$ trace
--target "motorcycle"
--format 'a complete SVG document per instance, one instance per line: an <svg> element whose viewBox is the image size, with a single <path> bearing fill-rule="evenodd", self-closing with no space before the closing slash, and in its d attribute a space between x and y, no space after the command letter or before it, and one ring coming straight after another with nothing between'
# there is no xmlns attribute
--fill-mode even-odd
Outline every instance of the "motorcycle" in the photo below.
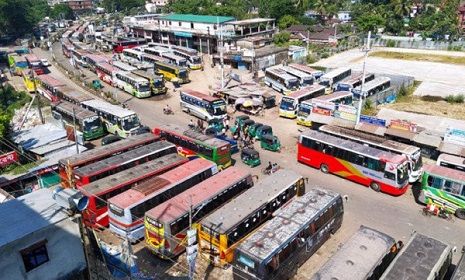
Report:
<svg viewBox="0 0 465 280"><path fill-rule="evenodd" d="M174 115L174 111L172 109L164 108L163 109L164 114L169 115Z"/></svg>

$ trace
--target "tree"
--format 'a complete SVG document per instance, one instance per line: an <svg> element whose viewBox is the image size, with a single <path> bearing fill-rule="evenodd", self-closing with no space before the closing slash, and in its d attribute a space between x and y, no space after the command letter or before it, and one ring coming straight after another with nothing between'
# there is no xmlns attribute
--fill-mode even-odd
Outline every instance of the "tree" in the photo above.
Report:
<svg viewBox="0 0 465 280"><path fill-rule="evenodd" d="M280 30L283 30L291 26L296 24L300 24L300 21L293 16L289 15L283 15L278 21L278 28L279 26Z"/></svg>
<svg viewBox="0 0 465 280"><path fill-rule="evenodd" d="M328 0L316 0L316 2L314 3L314 7L315 11L322 17L323 21L324 19L325 21L328 10L327 12L327 6L328 8L329 4Z"/></svg>
<svg viewBox="0 0 465 280"><path fill-rule="evenodd" d="M290 39L290 34L287 32L281 32L277 34L276 34L273 39L274 39L274 43L279 46L286 44Z"/></svg>
<svg viewBox="0 0 465 280"><path fill-rule="evenodd" d="M412 8L413 4L412 0L393 0L391 3L392 6L395 14L401 17L405 17L410 18L411 6Z"/></svg>
<svg viewBox="0 0 465 280"><path fill-rule="evenodd" d="M363 33L368 33L368 31L372 31L372 32L376 33L378 27L385 26L385 20L379 15L373 15L367 14L369 15L363 15L359 17L356 21L358 27L362 32Z"/></svg>
<svg viewBox="0 0 465 280"><path fill-rule="evenodd" d="M74 19L74 13L70 6L67 4L55 4L52 9L51 14L54 19L67 19L69 20Z"/></svg>

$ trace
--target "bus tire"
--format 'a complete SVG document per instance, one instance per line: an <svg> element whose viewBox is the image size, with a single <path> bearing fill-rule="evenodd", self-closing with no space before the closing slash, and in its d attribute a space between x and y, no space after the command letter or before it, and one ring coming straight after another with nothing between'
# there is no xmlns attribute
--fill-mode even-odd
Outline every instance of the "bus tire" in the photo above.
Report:
<svg viewBox="0 0 465 280"><path fill-rule="evenodd" d="M465 220L465 210L464 208L460 208L455 211L455 216L460 219L463 220Z"/></svg>
<svg viewBox="0 0 465 280"><path fill-rule="evenodd" d="M380 192L380 187L378 183L377 182L373 182L370 184L370 188L374 190L376 192Z"/></svg>
<svg viewBox="0 0 465 280"><path fill-rule="evenodd" d="M329 173L329 166L328 168L327 164L324 164L324 163L320 165L320 171L326 174Z"/></svg>

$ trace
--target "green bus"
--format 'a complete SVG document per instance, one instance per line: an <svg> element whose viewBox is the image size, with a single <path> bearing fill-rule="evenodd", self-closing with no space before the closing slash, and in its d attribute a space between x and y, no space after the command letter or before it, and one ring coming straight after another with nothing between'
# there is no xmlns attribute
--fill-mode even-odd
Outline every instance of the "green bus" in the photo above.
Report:
<svg viewBox="0 0 465 280"><path fill-rule="evenodd" d="M141 70L133 70L132 73L143 78L148 79L151 87L151 91L153 95L158 95L165 94L167 93L167 89L164 82L164 78L163 75L158 75L153 72Z"/></svg>
<svg viewBox="0 0 465 280"><path fill-rule="evenodd" d="M433 204L443 208L447 211L455 215L460 219L465 219L465 172L437 165L425 165L422 183L422 190L420 194L419 200L427 204Z"/></svg>
<svg viewBox="0 0 465 280"><path fill-rule="evenodd" d="M162 75L167 81L171 81L174 79L178 79L179 83L181 84L188 83L190 82L188 69L184 67L180 67L173 64L166 63L158 61L154 61L154 68L156 73Z"/></svg>
<svg viewBox="0 0 465 280"><path fill-rule="evenodd" d="M52 109L52 116L56 119L62 121L65 126L76 126L76 130L82 134L85 141L96 139L102 137L104 134L104 129L101 121L97 113L90 111L79 106L66 101L58 101L60 102L53 103L51 107Z"/></svg>

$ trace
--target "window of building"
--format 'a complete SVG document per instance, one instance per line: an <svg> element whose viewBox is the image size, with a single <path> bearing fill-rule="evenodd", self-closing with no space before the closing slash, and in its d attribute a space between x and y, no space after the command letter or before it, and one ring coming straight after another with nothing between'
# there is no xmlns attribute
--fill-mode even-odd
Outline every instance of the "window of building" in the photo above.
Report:
<svg viewBox="0 0 465 280"><path fill-rule="evenodd" d="M181 22L178 22L178 25L181 26L182 26Z"/></svg>
<svg viewBox="0 0 465 280"><path fill-rule="evenodd" d="M27 272L28 272L45 263L49 261L48 253L46 247L47 240L45 239L20 251L26 271Z"/></svg>
<svg viewBox="0 0 465 280"><path fill-rule="evenodd" d="M194 23L192 21L191 23L190 26L191 24L191 29L194 29Z"/></svg>

